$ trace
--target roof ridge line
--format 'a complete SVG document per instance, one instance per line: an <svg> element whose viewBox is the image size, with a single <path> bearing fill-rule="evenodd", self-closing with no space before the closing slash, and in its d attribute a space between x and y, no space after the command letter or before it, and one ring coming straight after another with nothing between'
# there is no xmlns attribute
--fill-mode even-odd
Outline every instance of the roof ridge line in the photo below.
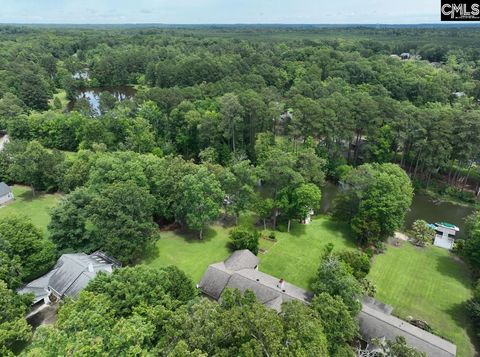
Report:
<svg viewBox="0 0 480 357"><path fill-rule="evenodd" d="M456 345L449 341L434 334L420 328L410 323L395 316L390 314L386 314L372 308L373 307L366 306L370 309L380 314L395 318L399 320L403 323L407 324L418 329L423 332L427 333L437 338L450 344L455 347L456 347ZM451 352L438 345L432 343L426 339L423 338L418 335L415 335L405 329L400 329L403 331L413 337L421 340L448 353L452 353ZM386 320L381 320L383 321L389 325L396 328L400 328L399 327L391 323ZM363 310L363 303L361 312L363 312L373 317L377 318L376 316L370 313Z"/></svg>
<svg viewBox="0 0 480 357"><path fill-rule="evenodd" d="M269 286L268 285L260 284L261 285L273 291L277 292L281 294L284 294L288 296L297 300L299 300L297 297L290 294L285 291L281 290L276 290L276 289ZM237 274L251 281L253 281L257 283L261 282L254 279L252 279L247 276L240 274L238 274L239 271L235 271L234 274ZM277 279L277 278L265 273L258 270L256 271L266 275L267 275L273 278ZM307 302L310 303L309 301L304 299L306 303ZM293 286L295 285L288 283L289 284ZM246 269L244 269L240 270L241 271ZM305 290L306 291L308 292L309 291ZM233 275L230 277L231 278Z"/></svg>

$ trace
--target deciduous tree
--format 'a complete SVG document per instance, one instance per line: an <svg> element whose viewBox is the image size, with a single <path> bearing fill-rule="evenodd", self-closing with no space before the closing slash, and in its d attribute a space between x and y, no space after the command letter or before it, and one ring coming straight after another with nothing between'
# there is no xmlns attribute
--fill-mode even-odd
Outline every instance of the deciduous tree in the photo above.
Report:
<svg viewBox="0 0 480 357"><path fill-rule="evenodd" d="M27 343L30 339L32 334L31 327L26 321L25 316L32 299L31 295L18 295L13 291L8 289L5 283L0 279L0 306L2 306L0 314L0 354L4 356L14 356L12 349L18 346L18 344Z"/></svg>
<svg viewBox="0 0 480 357"><path fill-rule="evenodd" d="M176 193L175 215L176 219L185 224L189 228L199 231L201 240L203 237L203 230L206 224L216 219L219 215L222 202L224 197L224 193L221 188L220 184L213 174L208 171L206 167L199 167L195 173L185 175L178 184L178 190Z"/></svg>

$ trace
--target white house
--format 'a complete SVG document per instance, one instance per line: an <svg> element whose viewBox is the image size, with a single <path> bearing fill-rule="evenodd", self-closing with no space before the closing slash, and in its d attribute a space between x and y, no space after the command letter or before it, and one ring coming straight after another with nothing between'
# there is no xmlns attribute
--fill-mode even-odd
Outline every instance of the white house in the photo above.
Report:
<svg viewBox="0 0 480 357"><path fill-rule="evenodd" d="M3 182L0 182L0 205L1 205L13 200L14 199L14 195L12 189L8 185Z"/></svg>
<svg viewBox="0 0 480 357"><path fill-rule="evenodd" d="M436 223L430 226L435 229L435 233L434 245L443 248L451 250L454 245L454 240L455 234L459 231L458 227L452 224L444 222Z"/></svg>

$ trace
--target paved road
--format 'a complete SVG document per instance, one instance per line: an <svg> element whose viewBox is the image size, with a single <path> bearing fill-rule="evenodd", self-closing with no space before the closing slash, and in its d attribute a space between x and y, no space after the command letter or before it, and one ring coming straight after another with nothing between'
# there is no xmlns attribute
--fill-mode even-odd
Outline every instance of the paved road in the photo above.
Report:
<svg viewBox="0 0 480 357"><path fill-rule="evenodd" d="M3 137L0 137L0 151L3 150L5 144L9 142L9 138L8 135L4 135Z"/></svg>

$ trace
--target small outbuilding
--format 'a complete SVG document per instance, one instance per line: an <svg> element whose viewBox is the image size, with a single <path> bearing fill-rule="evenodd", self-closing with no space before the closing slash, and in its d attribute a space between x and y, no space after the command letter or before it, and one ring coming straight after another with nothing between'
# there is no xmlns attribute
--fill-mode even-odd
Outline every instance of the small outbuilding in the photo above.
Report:
<svg viewBox="0 0 480 357"><path fill-rule="evenodd" d="M452 95L457 98L465 97L466 95L466 93L465 92L457 91L455 92L453 92Z"/></svg>
<svg viewBox="0 0 480 357"><path fill-rule="evenodd" d="M9 186L5 183L4 182L0 182L0 205L2 205L11 201L14 200L14 195L11 187Z"/></svg>
<svg viewBox="0 0 480 357"><path fill-rule="evenodd" d="M434 245L443 248L451 250L454 246L455 240L455 236L459 229L458 227L452 224L444 222L441 222L430 225L435 231Z"/></svg>

